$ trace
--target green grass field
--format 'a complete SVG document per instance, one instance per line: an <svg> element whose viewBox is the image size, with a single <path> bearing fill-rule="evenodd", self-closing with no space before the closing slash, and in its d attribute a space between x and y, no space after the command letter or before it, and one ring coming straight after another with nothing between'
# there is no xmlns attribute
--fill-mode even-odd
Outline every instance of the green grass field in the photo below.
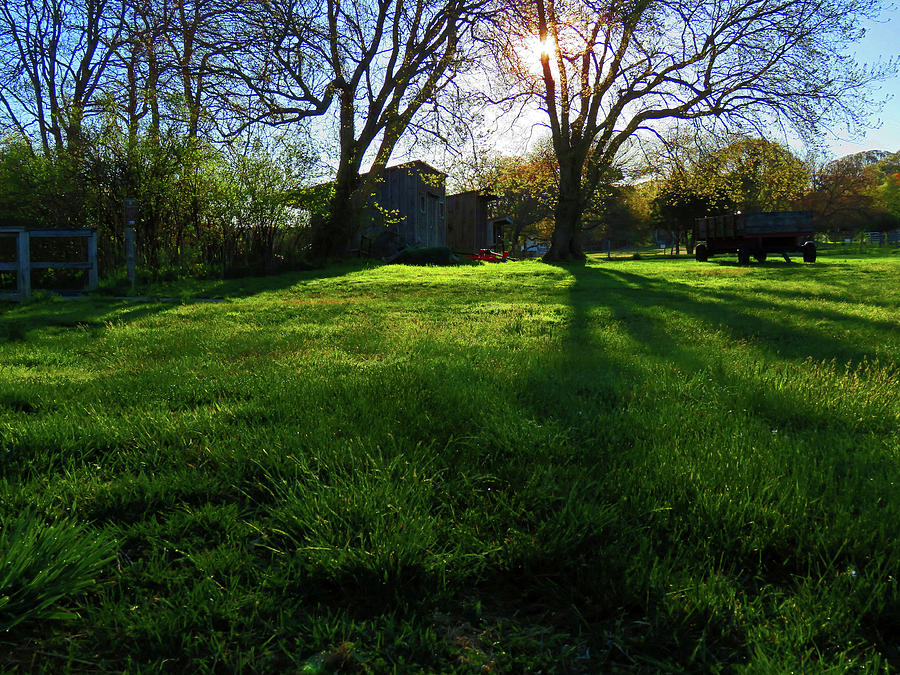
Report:
<svg viewBox="0 0 900 675"><path fill-rule="evenodd" d="M772 261L740 268L727 259L701 264L688 259L594 260L581 267L528 262L448 268L350 265L282 277L142 289L145 294L178 296L179 302L132 302L100 297L0 305L0 672L498 672L591 673L612 671L805 672L888 671L900 665L900 257L834 254L812 265Z"/></svg>

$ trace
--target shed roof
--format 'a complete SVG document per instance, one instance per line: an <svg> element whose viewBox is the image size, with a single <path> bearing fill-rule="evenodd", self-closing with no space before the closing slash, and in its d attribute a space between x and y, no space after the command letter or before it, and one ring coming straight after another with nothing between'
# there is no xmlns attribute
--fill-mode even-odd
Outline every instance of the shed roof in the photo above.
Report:
<svg viewBox="0 0 900 675"><path fill-rule="evenodd" d="M480 189L475 189L452 194L447 197L458 197L474 195L479 196L490 202L501 198L497 195L486 190Z"/></svg>

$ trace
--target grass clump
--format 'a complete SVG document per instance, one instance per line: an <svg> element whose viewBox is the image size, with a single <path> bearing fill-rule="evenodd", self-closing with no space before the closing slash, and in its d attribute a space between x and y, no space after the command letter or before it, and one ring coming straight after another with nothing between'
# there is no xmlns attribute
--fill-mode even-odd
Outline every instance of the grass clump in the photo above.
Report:
<svg viewBox="0 0 900 675"><path fill-rule="evenodd" d="M1 325L0 326L0 337L9 342L23 342L26 340L28 327L24 322L18 321L8 321Z"/></svg>
<svg viewBox="0 0 900 675"><path fill-rule="evenodd" d="M101 539L96 539L84 528L64 519L48 522L30 511L11 517L6 514L0 526L0 631L8 631L24 621L33 622L50 619L73 619L75 614L59 606L62 600L95 589L101 569L114 558L111 545Z"/></svg>

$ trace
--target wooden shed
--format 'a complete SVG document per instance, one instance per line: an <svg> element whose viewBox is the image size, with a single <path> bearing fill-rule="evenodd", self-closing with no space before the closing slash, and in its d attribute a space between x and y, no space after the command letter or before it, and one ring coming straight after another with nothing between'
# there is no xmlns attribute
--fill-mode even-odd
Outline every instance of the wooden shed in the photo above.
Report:
<svg viewBox="0 0 900 675"><path fill-rule="evenodd" d="M388 232L395 237L399 244L409 246L446 246L445 200L446 196L445 181L447 175L422 161L416 160L385 169L375 197L376 206L372 209L372 225L364 235L371 238Z"/></svg>
<svg viewBox="0 0 900 675"><path fill-rule="evenodd" d="M494 195L480 190L471 190L447 197L447 245L456 252L470 254L478 251L483 248L493 248L502 245L502 224L489 222L489 203L498 198Z"/></svg>

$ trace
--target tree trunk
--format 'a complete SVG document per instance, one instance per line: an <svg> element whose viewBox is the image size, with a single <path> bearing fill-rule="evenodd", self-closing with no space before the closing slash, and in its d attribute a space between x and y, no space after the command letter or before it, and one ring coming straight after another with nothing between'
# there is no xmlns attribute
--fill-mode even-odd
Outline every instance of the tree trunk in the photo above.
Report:
<svg viewBox="0 0 900 675"><path fill-rule="evenodd" d="M358 228L362 217L362 210L358 203L359 199L360 176L358 170L342 166L339 170L334 185L335 190L328 208L328 213L314 233L311 248L311 257L315 260L324 260L330 257L342 257L349 251L352 239Z"/></svg>
<svg viewBox="0 0 900 675"><path fill-rule="evenodd" d="M555 208L555 223L550 248L542 259L547 262L584 261L585 257L581 243L581 219L584 208L581 196L581 178L582 162L578 162L573 156L560 157L559 198Z"/></svg>
<svg viewBox="0 0 900 675"><path fill-rule="evenodd" d="M581 231L580 223L582 212L579 200L570 198L565 199L561 197L555 209L555 224L550 248L543 258L547 262L583 261L585 257L581 243Z"/></svg>

